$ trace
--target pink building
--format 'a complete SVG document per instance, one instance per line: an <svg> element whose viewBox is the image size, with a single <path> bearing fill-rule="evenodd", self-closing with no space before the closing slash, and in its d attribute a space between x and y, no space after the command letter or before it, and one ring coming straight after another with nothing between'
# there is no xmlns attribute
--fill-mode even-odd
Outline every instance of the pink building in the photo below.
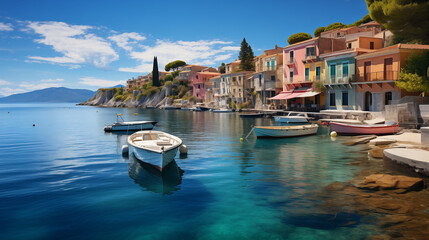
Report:
<svg viewBox="0 0 429 240"><path fill-rule="evenodd" d="M311 87L312 83L310 80L305 78L305 68L304 64L313 62L320 61L319 56L321 54L327 53L340 50L346 49L345 39L335 39L318 37L311 39L293 44L288 46L283 49L283 91L291 91L291 90L303 87Z"/></svg>
<svg viewBox="0 0 429 240"><path fill-rule="evenodd" d="M209 79L211 78L220 76L220 73L216 72L212 72L206 71L204 72L198 72L193 75L191 80L193 87L193 96L195 96L203 100L205 99L206 86L208 89L210 84Z"/></svg>

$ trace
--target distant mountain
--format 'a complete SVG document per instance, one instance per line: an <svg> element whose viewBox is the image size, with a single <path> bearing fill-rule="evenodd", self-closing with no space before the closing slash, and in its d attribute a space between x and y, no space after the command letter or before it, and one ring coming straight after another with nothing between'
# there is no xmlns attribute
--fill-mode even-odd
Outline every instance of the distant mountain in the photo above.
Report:
<svg viewBox="0 0 429 240"><path fill-rule="evenodd" d="M86 101L92 97L95 93L95 91L88 90L82 89L72 89L61 87L54 87L52 88L48 88L40 90L36 90L31 92L16 94L1 98L0 99L0 103L24 103L35 102L58 103L66 103L64 102L78 103Z"/></svg>
<svg viewBox="0 0 429 240"><path fill-rule="evenodd" d="M122 87L125 88L125 86L120 84L117 85L110 88L118 88Z"/></svg>

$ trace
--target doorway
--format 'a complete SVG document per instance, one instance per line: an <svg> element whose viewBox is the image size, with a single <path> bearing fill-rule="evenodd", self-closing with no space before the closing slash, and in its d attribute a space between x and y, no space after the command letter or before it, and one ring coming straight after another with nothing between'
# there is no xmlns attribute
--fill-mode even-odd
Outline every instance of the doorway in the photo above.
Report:
<svg viewBox="0 0 429 240"><path fill-rule="evenodd" d="M364 111L370 111L370 108L372 104L372 96L371 92L365 92L365 96Z"/></svg>

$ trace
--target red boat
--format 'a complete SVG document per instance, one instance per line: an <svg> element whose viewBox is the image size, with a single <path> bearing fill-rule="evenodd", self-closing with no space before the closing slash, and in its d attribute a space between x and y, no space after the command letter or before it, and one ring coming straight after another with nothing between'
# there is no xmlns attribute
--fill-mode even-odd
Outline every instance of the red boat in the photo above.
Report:
<svg viewBox="0 0 429 240"><path fill-rule="evenodd" d="M398 132L399 126L400 125L395 124L391 125L387 124L367 125L349 124L345 124L341 123L331 122L330 125L332 130L338 133L338 134L347 135L377 135L394 134Z"/></svg>

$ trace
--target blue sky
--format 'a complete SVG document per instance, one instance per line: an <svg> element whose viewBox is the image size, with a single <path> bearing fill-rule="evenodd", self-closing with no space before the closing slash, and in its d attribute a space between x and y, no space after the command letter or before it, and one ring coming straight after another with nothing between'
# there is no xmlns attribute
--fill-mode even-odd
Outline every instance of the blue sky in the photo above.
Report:
<svg viewBox="0 0 429 240"><path fill-rule="evenodd" d="M0 1L0 95L7 95L45 88L62 86L72 88L95 89L112 86L120 83L124 84L127 79L151 72L153 55L157 55L161 70L170 61L181 59L190 64L198 64L216 67L222 62L230 62L237 58L241 41L244 36L257 55L266 49L273 48L275 44L283 47L287 45L287 38L292 34L299 32L313 33L316 28L338 22L349 24L361 19L367 12L365 0L305 1L252 1L145 1L105 1L94 0L78 1L27 1L16 0L12 1Z"/></svg>

